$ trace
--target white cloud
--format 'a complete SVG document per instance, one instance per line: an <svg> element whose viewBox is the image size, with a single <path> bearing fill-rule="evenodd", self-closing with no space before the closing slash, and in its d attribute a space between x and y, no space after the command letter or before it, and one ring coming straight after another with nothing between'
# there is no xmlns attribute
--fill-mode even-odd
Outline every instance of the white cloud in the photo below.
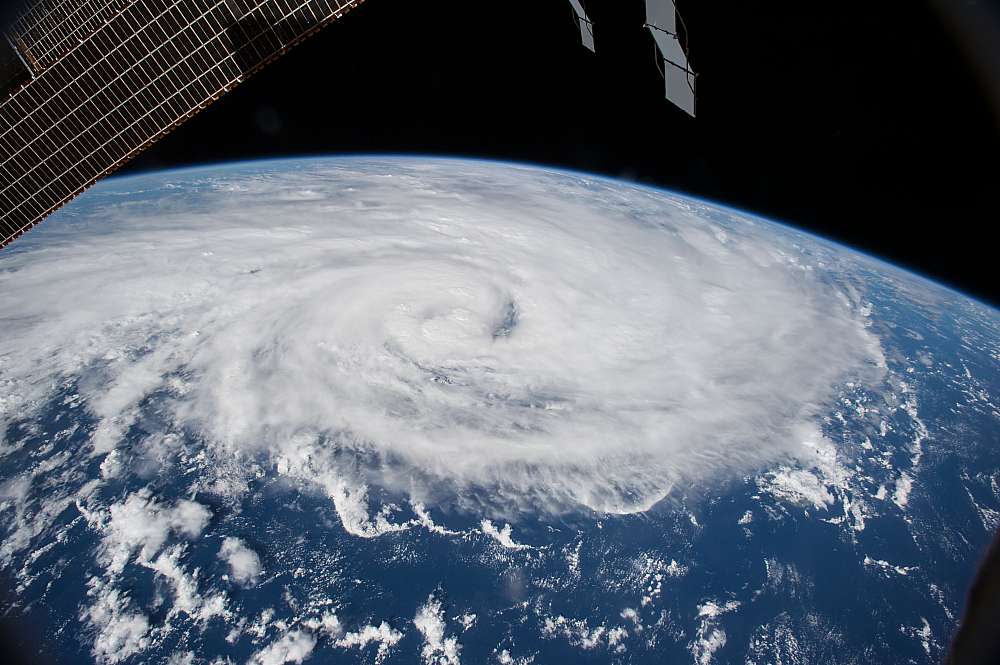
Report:
<svg viewBox="0 0 1000 665"><path fill-rule="evenodd" d="M174 599L169 616L174 616L182 612L188 615L193 621L203 622L219 616L224 617L228 615L226 608L226 598L224 594L217 593L204 597L198 592L197 568L194 573L188 573L180 562L185 550L180 546L174 546L163 552L153 561L143 564L164 578L170 585L174 593Z"/></svg>
<svg viewBox="0 0 1000 665"><path fill-rule="evenodd" d="M390 650L402 639L403 635L400 631L393 629L387 622L383 621L378 626L367 625L356 631L349 632L335 642L337 646L343 648L355 648L360 650L373 643L378 644L375 660L376 665L382 663L389 654Z"/></svg>
<svg viewBox="0 0 1000 665"><path fill-rule="evenodd" d="M907 576L912 571L919 568L916 566L901 566L892 564L884 560L877 560L873 559L867 555L865 555L863 562L865 566L875 567L887 573L892 571L902 576Z"/></svg>
<svg viewBox="0 0 1000 665"><path fill-rule="evenodd" d="M429 532L447 536L454 536L463 535L462 532L451 530L435 523L426 507L421 502L412 502L411 507L416 517L415 522L429 531Z"/></svg>
<svg viewBox="0 0 1000 665"><path fill-rule="evenodd" d="M892 500L899 508L905 510L909 500L909 496L912 490L913 485L913 481L908 473L902 472L896 482Z"/></svg>
<svg viewBox="0 0 1000 665"><path fill-rule="evenodd" d="M758 479L758 484L760 488L775 497L789 502L813 507L817 509L824 509L833 504L835 499L824 482L812 471L804 469L794 469L782 467Z"/></svg>
<svg viewBox="0 0 1000 665"><path fill-rule="evenodd" d="M326 612L318 618L310 618L303 621L303 625L314 631L321 631L334 638L340 638L343 634L343 628L339 619L334 612Z"/></svg>
<svg viewBox="0 0 1000 665"><path fill-rule="evenodd" d="M178 532L190 538L197 538L211 519L211 511L205 506L191 500L180 500L175 505L169 517L171 527Z"/></svg>
<svg viewBox="0 0 1000 665"><path fill-rule="evenodd" d="M96 578L90 578L88 595L96 600L89 606L81 611L80 619L94 629L95 634L91 653L98 663L110 665L125 661L148 647L150 643L150 627L148 619L142 612L129 610L130 600L127 594Z"/></svg>
<svg viewBox="0 0 1000 665"><path fill-rule="evenodd" d="M164 394L157 416L206 439L206 454L229 460L235 450L295 461L285 471L327 490L348 532L368 538L407 527L369 513L367 488L377 486L412 494L429 507L439 502L480 509L483 496L503 497L489 509L643 511L684 483L754 470L800 452L800 431L816 422L840 380L865 380L881 360L879 345L852 298L812 256L834 256L810 239L768 224L725 215L682 197L536 169L481 164L403 160L368 162L317 161L289 171L257 165L265 174L201 171L175 180L200 184L166 206L152 193L121 198L135 181L112 179L89 193L90 206L76 206L73 228L53 220L0 259L0 354L7 398L0 407L0 424L29 414L61 376L77 377L82 402L100 421L94 452L112 451L150 393ZM154 547L162 529L138 543Z"/></svg>
<svg viewBox="0 0 1000 665"><path fill-rule="evenodd" d="M171 506L160 504L147 488L128 496L124 501L111 505L106 513L95 514L91 518L95 526L103 531L104 556L108 563L109 572L113 574L121 572L134 551L139 550L139 560L149 562L165 544L171 533L196 539L211 519L211 513L208 508L193 501L181 500Z"/></svg>
<svg viewBox="0 0 1000 665"><path fill-rule="evenodd" d="M508 649L502 649L498 651L494 650L497 661L500 665L530 665L535 661L535 656L533 655L515 658Z"/></svg>
<svg viewBox="0 0 1000 665"><path fill-rule="evenodd" d="M738 609L741 604L737 601L731 601L721 604L710 600L698 606L697 613L699 620L699 625L694 639L688 646L696 665L710 665L717 651L725 646L727 642L727 635L718 618L727 613Z"/></svg>
<svg viewBox="0 0 1000 665"><path fill-rule="evenodd" d="M505 548L509 549L518 550L529 549L530 546L515 542L512 537L512 528L510 524L505 524L503 528L499 530L489 519L484 519L481 523L482 532L489 536Z"/></svg>
<svg viewBox="0 0 1000 665"><path fill-rule="evenodd" d="M612 650L619 652L624 650L623 641L628 637L628 630L622 626L609 627L602 623L591 629L586 619L576 619L559 615L544 617L541 628L542 636L550 639L559 636L567 640L570 645L586 650L591 650L603 645ZM633 619L634 615L623 612L621 617Z"/></svg>
<svg viewBox="0 0 1000 665"><path fill-rule="evenodd" d="M254 665L283 665L287 663L293 663L299 665L309 658L316 644L316 639L310 632L299 630L294 630L286 633L277 640L252 655L248 663Z"/></svg>
<svg viewBox="0 0 1000 665"><path fill-rule="evenodd" d="M174 653L167 661L166 665L194 665L195 661L195 654L191 651L179 652Z"/></svg>
<svg viewBox="0 0 1000 665"><path fill-rule="evenodd" d="M803 429L800 434L803 450L796 468L784 464L757 478L758 487L779 500L818 510L827 510L840 501L844 511L843 517L830 518L835 524L848 519L852 528L860 532L865 527L866 505L859 499L850 500L851 481L856 473L840 459L836 445L817 431L811 432Z"/></svg>
<svg viewBox="0 0 1000 665"><path fill-rule="evenodd" d="M428 597L427 602L419 608L414 619L414 625L423 636L424 642L421 654L426 665L460 665L460 653L462 648L456 637L445 637L446 624L444 618L444 611L440 602L433 594Z"/></svg>
<svg viewBox="0 0 1000 665"><path fill-rule="evenodd" d="M259 556L240 539L233 537L226 537L223 541L218 556L229 564L232 576L239 584L252 585L256 583L263 570Z"/></svg>
<svg viewBox="0 0 1000 665"><path fill-rule="evenodd" d="M473 613L465 613L454 618L454 619L458 620L462 627L462 631L465 632L471 629L475 624L477 620L477 615Z"/></svg>

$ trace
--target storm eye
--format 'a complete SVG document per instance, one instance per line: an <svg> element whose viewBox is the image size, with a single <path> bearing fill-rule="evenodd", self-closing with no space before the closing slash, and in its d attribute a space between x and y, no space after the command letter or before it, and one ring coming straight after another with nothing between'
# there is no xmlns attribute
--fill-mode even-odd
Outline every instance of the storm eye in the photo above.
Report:
<svg viewBox="0 0 1000 665"><path fill-rule="evenodd" d="M493 338L496 339L510 336L517 325L518 321L518 311L515 303L511 301L505 306L503 318L493 332Z"/></svg>

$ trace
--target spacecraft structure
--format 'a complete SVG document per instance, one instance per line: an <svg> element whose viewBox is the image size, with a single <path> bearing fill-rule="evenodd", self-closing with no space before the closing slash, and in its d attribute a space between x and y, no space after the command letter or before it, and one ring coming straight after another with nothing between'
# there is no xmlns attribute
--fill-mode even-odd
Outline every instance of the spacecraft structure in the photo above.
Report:
<svg viewBox="0 0 1000 665"><path fill-rule="evenodd" d="M304 38L358 6L361 0L36 0L18 14L0 42L0 246L6 245L104 176L111 173Z"/></svg>
<svg viewBox="0 0 1000 665"><path fill-rule="evenodd" d="M654 40L661 72L665 81L665 94L667 99L692 116L695 116L696 86L696 75L689 63L686 47L687 36L683 21L676 9L674 0L646 0L646 26Z"/></svg>
<svg viewBox="0 0 1000 665"><path fill-rule="evenodd" d="M103 177L108 175L299 42L358 6L362 0L21 0L0 25L8 26L0 36L0 247L4 247ZM688 64L673 0L646 0L646 26L653 35L669 101L694 115L694 74ZM585 48L595 50L594 25L582 0L569 0Z"/></svg>

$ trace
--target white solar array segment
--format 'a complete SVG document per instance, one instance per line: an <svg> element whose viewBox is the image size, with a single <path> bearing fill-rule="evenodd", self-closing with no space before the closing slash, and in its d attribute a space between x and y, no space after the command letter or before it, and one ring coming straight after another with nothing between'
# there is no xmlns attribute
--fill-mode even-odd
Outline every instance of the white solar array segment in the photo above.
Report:
<svg viewBox="0 0 1000 665"><path fill-rule="evenodd" d="M676 34L676 8L672 0L646 0L646 21L647 25L654 26L668 33Z"/></svg>
<svg viewBox="0 0 1000 665"><path fill-rule="evenodd" d="M581 34L581 38L583 45L591 51L595 51L595 46L592 23L589 18L580 0L569 0L572 7L577 18Z"/></svg>
<svg viewBox="0 0 1000 665"><path fill-rule="evenodd" d="M687 67L687 58L679 41L676 36L667 33L652 26L648 26L658 49L663 58L682 67Z"/></svg>
<svg viewBox="0 0 1000 665"><path fill-rule="evenodd" d="M33 76L6 89L0 104L0 249L73 197L117 168L299 41L363 0L23 0L25 8L3 36ZM677 32L684 29L672 0L646 0L647 25L654 38L665 79L666 97L691 115L695 113L695 77ZM583 46L595 50L593 25L582 0L569 0L580 30Z"/></svg>
<svg viewBox="0 0 1000 665"><path fill-rule="evenodd" d="M694 80L693 75L689 69L684 69L666 60L664 70L665 78L666 96L671 102L690 115L695 117L696 102Z"/></svg>
<svg viewBox="0 0 1000 665"><path fill-rule="evenodd" d="M677 27L677 11L673 0L646 0L646 25L652 35L662 60L665 83L665 92L667 99L692 116L695 116L695 75L691 68L685 51L679 39Z"/></svg>

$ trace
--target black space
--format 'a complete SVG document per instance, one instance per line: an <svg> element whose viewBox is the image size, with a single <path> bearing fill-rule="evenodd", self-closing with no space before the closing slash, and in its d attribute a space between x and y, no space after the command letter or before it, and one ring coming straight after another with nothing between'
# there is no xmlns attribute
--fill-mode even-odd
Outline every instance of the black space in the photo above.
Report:
<svg viewBox="0 0 1000 665"><path fill-rule="evenodd" d="M265 156L375 152L476 156L548 164L628 178L698 195L794 224L886 258L991 301L1000 302L1000 285L995 278L996 183L1000 183L1000 128L981 72L1000 64L973 50L989 33L951 31L947 0L896 0L840 6L785 0L688 0L679 5L689 30L692 62L699 73L699 116L693 120L663 100L650 37L640 28L644 17L642 0L591 0L586 4L596 24L597 56L582 48L566 0L538 0L509 4L447 0L369 0L357 10L298 47L145 153L127 171ZM961 7L983 31L995 27L996 11L966 1Z"/></svg>

